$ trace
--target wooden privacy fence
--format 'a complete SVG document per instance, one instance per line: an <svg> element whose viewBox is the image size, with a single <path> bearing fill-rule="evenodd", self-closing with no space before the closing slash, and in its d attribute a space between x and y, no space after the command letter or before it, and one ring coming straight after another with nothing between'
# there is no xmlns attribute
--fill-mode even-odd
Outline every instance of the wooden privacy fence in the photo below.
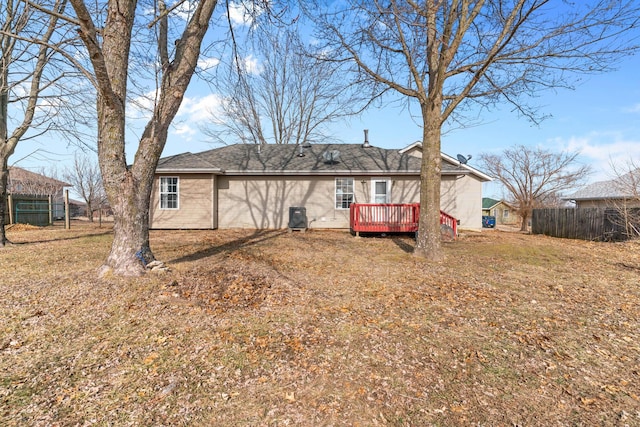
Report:
<svg viewBox="0 0 640 427"><path fill-rule="evenodd" d="M640 229L640 222L636 219L640 218L640 208L628 209L624 212L609 208L548 208L546 209L534 209L532 213L531 230L533 234L542 234L554 237L588 240L601 240L605 241L620 240L625 240L637 234Z"/></svg>

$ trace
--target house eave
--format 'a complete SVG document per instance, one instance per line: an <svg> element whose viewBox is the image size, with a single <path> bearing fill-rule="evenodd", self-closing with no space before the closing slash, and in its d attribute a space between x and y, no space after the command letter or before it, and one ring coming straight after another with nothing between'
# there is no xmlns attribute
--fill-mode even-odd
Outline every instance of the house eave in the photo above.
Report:
<svg viewBox="0 0 640 427"><path fill-rule="evenodd" d="M156 174L169 174L173 173L173 174L177 173L184 174L218 174L216 175L224 174L224 170L217 168L214 169L210 168L168 168L164 169L158 168L156 170Z"/></svg>
<svg viewBox="0 0 640 427"><path fill-rule="evenodd" d="M228 170L205 168L160 168L156 170L156 174L211 174L233 176L324 176L347 175L374 176L413 176L420 175L420 170L392 171L394 170L351 170L347 169L325 170ZM454 171L443 171L441 176L457 176L474 174L466 170L456 170Z"/></svg>
<svg viewBox="0 0 640 427"><path fill-rule="evenodd" d="M347 175L358 175L371 176L392 175L413 176L421 174L419 170L398 171L380 170L370 171L372 170L359 170L337 169L335 170L289 170L285 171L281 170L228 170L224 171L224 175L247 176L324 176Z"/></svg>
<svg viewBox="0 0 640 427"><path fill-rule="evenodd" d="M456 159L446 154L441 152L441 159L446 160L446 161L463 169L468 173L465 174L471 174L477 176L481 181L488 182L493 181L493 177L490 176L466 164L461 163ZM401 155L413 149L417 148L421 149L423 144L419 141L417 141L398 151Z"/></svg>
<svg viewBox="0 0 640 427"><path fill-rule="evenodd" d="M570 197L560 197L561 200L578 202L593 201L611 201L630 200L636 198L632 196L618 196L606 197L602 197L584 197L580 198Z"/></svg>

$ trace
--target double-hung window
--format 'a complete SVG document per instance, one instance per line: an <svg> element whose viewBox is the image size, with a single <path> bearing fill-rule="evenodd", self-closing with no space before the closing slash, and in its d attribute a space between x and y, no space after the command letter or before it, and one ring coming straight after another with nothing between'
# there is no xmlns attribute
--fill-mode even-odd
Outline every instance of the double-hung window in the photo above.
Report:
<svg viewBox="0 0 640 427"><path fill-rule="evenodd" d="M335 209L349 209L350 205L354 202L354 178L335 178Z"/></svg>
<svg viewBox="0 0 640 427"><path fill-rule="evenodd" d="M178 181L178 177L160 177L160 209L178 209L179 206L178 201L179 203Z"/></svg>

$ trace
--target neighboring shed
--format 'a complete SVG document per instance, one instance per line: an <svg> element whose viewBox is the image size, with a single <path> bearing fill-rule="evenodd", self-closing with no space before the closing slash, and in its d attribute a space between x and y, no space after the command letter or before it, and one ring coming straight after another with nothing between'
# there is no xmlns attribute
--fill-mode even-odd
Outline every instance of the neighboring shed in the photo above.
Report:
<svg viewBox="0 0 640 427"><path fill-rule="evenodd" d="M199 153L186 153L160 159L156 172L150 212L152 228L235 228L276 229L287 228L290 207L304 207L310 228L337 228L348 229L350 225L349 208L352 203L419 203L421 144L415 143L401 151L358 144L269 145L240 144L227 146ZM442 158L442 187L441 209L460 220L460 228L481 229L481 215L482 183L491 179L485 174L444 154Z"/></svg>

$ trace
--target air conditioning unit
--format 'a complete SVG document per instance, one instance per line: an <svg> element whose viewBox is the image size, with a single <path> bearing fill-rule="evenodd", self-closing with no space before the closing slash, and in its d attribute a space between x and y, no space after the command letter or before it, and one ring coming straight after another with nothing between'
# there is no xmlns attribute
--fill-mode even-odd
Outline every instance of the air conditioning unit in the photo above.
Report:
<svg viewBox="0 0 640 427"><path fill-rule="evenodd" d="M307 225L306 208L304 207L289 207L289 221L288 226L289 230L301 230L303 231L307 229Z"/></svg>

